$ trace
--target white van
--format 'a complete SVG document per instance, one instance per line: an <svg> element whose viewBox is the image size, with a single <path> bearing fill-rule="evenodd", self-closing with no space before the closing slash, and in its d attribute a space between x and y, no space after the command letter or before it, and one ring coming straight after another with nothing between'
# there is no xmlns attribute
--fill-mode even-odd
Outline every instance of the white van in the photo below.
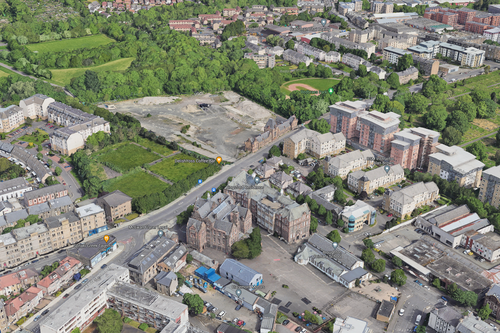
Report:
<svg viewBox="0 0 500 333"><path fill-rule="evenodd" d="M417 327L420 323L421 319L421 315L418 315L416 318L415 325L417 325Z"/></svg>

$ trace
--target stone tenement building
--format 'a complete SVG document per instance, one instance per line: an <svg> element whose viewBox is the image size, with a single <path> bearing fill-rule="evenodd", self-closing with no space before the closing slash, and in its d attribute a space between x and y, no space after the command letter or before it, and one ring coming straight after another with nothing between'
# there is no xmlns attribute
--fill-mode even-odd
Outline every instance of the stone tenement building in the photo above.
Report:
<svg viewBox="0 0 500 333"><path fill-rule="evenodd" d="M234 199L230 195L219 192L211 198L196 200L193 212L188 222L186 231L187 243L201 253L207 247L213 248L228 254L231 252L231 246L245 234L251 231L252 227L252 214L249 209L243 207L239 204L236 204Z"/></svg>
<svg viewBox="0 0 500 333"><path fill-rule="evenodd" d="M330 132L322 134L318 132L304 128L284 140L283 150L283 154L293 159L297 158L298 155L306 152L319 159L334 154L338 154L345 149L346 137L341 133L332 134Z"/></svg>
<svg viewBox="0 0 500 333"><path fill-rule="evenodd" d="M485 296L484 305L488 304L490 308L492 311L491 315L496 319L500 319L500 285L496 284L493 284L488 291Z"/></svg>
<svg viewBox="0 0 500 333"><path fill-rule="evenodd" d="M257 151L261 148L265 146L286 133L293 130L297 127L298 121L296 117L292 116L287 120L279 116L275 119L270 118L267 122L264 128L264 133L258 136L253 138L249 138L245 143L245 150L253 153Z"/></svg>
<svg viewBox="0 0 500 333"><path fill-rule="evenodd" d="M276 234L288 243L292 243L299 242L303 239L309 236L310 218L311 214L307 204L300 205L281 192L272 188L267 181L255 184L253 176L243 170L239 175L233 178L233 179L224 190L224 192L234 198L236 202L249 209L252 215L253 221L262 228L273 234Z"/></svg>

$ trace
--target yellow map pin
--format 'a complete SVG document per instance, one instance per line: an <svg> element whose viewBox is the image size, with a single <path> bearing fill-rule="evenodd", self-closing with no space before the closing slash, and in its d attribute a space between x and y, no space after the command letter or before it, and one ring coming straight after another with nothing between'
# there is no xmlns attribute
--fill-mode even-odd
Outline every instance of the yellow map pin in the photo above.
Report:
<svg viewBox="0 0 500 333"><path fill-rule="evenodd" d="M220 156L216 158L217 163L220 164L222 160L222 159Z"/></svg>
<svg viewBox="0 0 500 333"><path fill-rule="evenodd" d="M107 235L106 235L103 237L106 243L109 241L110 237Z"/></svg>

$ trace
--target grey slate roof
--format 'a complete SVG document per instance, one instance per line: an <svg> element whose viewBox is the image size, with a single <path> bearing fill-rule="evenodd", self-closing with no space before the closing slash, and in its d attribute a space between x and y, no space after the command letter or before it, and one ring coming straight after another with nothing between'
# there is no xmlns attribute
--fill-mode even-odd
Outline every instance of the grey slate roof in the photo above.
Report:
<svg viewBox="0 0 500 333"><path fill-rule="evenodd" d="M288 189L292 190L300 194L302 194L306 195L312 192L312 189L308 186L301 182L297 181L288 186Z"/></svg>
<svg viewBox="0 0 500 333"><path fill-rule="evenodd" d="M351 269L360 259L347 251L343 247L339 246L334 250L332 246L333 242L326 238L316 233L309 238L308 243L320 251L325 253L331 253L330 259L331 258L342 265L348 269Z"/></svg>
<svg viewBox="0 0 500 333"><path fill-rule="evenodd" d="M0 183L0 195L2 192L6 193L13 192L19 190L23 188L26 188L30 186L27 182L23 177L19 177L17 178L1 182Z"/></svg>
<svg viewBox="0 0 500 333"><path fill-rule="evenodd" d="M43 187L43 188L27 192L24 195L26 200L30 200L41 197L41 196L55 194L59 192L63 191L67 188L64 185L60 184L56 184L51 186Z"/></svg>
<svg viewBox="0 0 500 333"><path fill-rule="evenodd" d="M168 272L161 271L155 278L158 284L163 285L167 287L169 287L171 283L177 279L177 275L173 272L171 271L167 273Z"/></svg>
<svg viewBox="0 0 500 333"><path fill-rule="evenodd" d="M151 266L156 263L168 252L177 244L174 241L165 237L161 238L157 237L151 241L138 251L134 257L128 264L129 269L136 271L142 274Z"/></svg>
<svg viewBox="0 0 500 333"><path fill-rule="evenodd" d="M51 211L51 209L48 204L47 202L44 203L28 207L27 210L30 216L31 215L39 215L43 213Z"/></svg>
<svg viewBox="0 0 500 333"><path fill-rule="evenodd" d="M220 272L227 272L238 278L243 281L247 281L249 285L255 275L260 275L260 273L245 265L234 259L226 259L220 267Z"/></svg>
<svg viewBox="0 0 500 333"><path fill-rule="evenodd" d="M163 261L169 268L173 268L178 260L188 251L184 245L180 244L176 249L167 255Z"/></svg>
<svg viewBox="0 0 500 333"><path fill-rule="evenodd" d="M345 280L348 283L360 278L369 272L360 267L358 267L346 273L342 275L341 274L341 279Z"/></svg>
<svg viewBox="0 0 500 333"><path fill-rule="evenodd" d="M45 223L48 227L50 229L57 228L61 226L63 221L67 219L68 219L69 223L73 223L80 220L76 213L72 211L67 213L45 219Z"/></svg>
<svg viewBox="0 0 500 333"><path fill-rule="evenodd" d="M132 200L133 199L124 193L118 190L115 191L110 193L100 198L100 199L105 201L108 205L112 207L116 207Z"/></svg>
<svg viewBox="0 0 500 333"><path fill-rule="evenodd" d="M490 288L486 294L486 296L493 296L499 300L500 302L500 285L496 284L493 284Z"/></svg>
<svg viewBox="0 0 500 333"><path fill-rule="evenodd" d="M64 197L53 199L55 200L49 200L48 202L51 208L51 209L55 209L67 206L73 205L73 203L70 197L68 196L62 196Z"/></svg>
<svg viewBox="0 0 500 333"><path fill-rule="evenodd" d="M458 326L459 322L462 317L462 315L454 309L441 303L435 306L437 307L431 311L433 313L439 318L451 325L451 326L456 327Z"/></svg>
<svg viewBox="0 0 500 333"><path fill-rule="evenodd" d="M385 317L389 318L391 315L395 306L394 303L390 302L386 300L382 300L378 313L379 314Z"/></svg>
<svg viewBox="0 0 500 333"><path fill-rule="evenodd" d="M21 219L26 219L29 215L27 211L28 210L22 209L24 210L15 211L10 213L4 214L5 219L7 223L8 224L12 224L16 222Z"/></svg>

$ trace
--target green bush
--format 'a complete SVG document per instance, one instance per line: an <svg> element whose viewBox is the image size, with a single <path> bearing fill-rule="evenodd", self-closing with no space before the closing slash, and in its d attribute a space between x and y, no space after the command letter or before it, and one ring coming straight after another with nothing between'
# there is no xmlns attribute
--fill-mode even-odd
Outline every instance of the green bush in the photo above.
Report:
<svg viewBox="0 0 500 333"><path fill-rule="evenodd" d="M128 323L132 321L133 320L127 317L124 317L123 321L125 322L123 323Z"/></svg>
<svg viewBox="0 0 500 333"><path fill-rule="evenodd" d="M143 323L139 325L139 329L143 330L144 331L149 328L148 324L144 323Z"/></svg>

